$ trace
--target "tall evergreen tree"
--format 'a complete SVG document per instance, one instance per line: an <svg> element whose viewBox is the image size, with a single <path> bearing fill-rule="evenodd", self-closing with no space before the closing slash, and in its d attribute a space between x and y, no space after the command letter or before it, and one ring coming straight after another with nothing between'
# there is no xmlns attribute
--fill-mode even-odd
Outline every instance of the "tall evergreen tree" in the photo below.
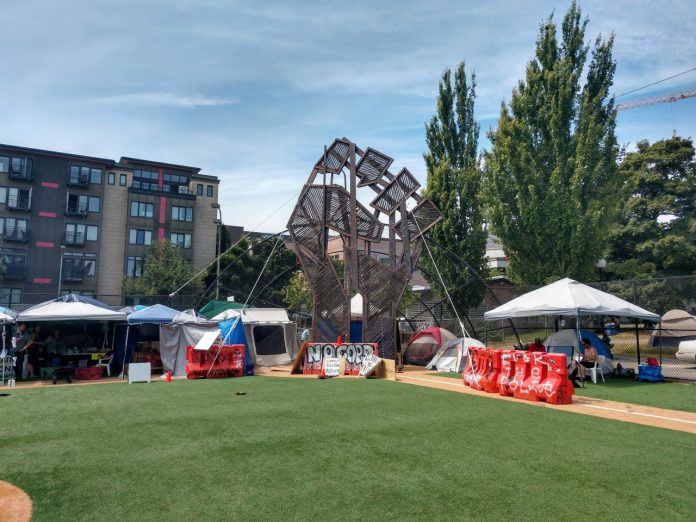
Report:
<svg viewBox="0 0 696 522"><path fill-rule="evenodd" d="M624 190L618 223L613 234L608 269L609 275L624 278L631 278L654 274L665 275L696 274L696 171L695 150L691 139L675 137L650 144L646 141L638 142L636 151L626 155L620 166L620 174L624 184Z"/></svg>
<svg viewBox="0 0 696 522"><path fill-rule="evenodd" d="M480 197L481 171L477 155L478 139L480 127L474 118L475 86L475 73L468 82L463 61L455 71L453 87L451 83L451 70L445 69L440 82L436 113L426 127L426 142L429 150L424 156L427 168L427 187L424 194L433 201L443 214L443 218L429 233L429 244L434 260L459 314L480 303L485 293L485 286L472 270L485 277L486 271L485 255L486 235L484 230ZM429 255L425 251L420 262L424 267L430 284L444 297L444 291Z"/></svg>
<svg viewBox="0 0 696 522"><path fill-rule="evenodd" d="M534 59L527 65L526 76L513 91L509 106L502 102L498 129L488 132L493 149L485 155L484 189L488 221L492 231L500 238L508 258L511 277L523 283L538 284L566 276L584 280L596 277L596 261L604 256L608 241L608 229L615 215L617 179L614 99L608 95L616 68L612 57L613 35L607 40L597 37L583 86L581 81L589 50L584 41L588 19L582 20L580 8L573 2L563 20L558 41L557 28L552 16L541 25Z"/></svg>

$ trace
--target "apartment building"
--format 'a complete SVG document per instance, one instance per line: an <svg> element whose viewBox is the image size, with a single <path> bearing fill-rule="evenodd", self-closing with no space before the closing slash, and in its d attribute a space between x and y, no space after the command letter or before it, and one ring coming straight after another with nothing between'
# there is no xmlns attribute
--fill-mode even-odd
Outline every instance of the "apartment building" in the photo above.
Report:
<svg viewBox="0 0 696 522"><path fill-rule="evenodd" d="M0 289L0 305L19 308L44 301L66 292L92 296L113 305L123 304L122 284L124 276L141 276L143 261L152 243L164 239L180 245L184 255L198 271L215 257L217 209L219 181L217 177L201 174L198 168L127 157L116 160L0 144L0 258L4 267Z"/></svg>

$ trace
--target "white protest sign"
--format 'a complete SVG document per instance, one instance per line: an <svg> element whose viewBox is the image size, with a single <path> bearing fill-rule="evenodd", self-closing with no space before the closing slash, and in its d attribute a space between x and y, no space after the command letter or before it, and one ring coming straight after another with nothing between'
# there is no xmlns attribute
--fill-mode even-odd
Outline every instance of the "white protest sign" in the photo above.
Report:
<svg viewBox="0 0 696 522"><path fill-rule="evenodd" d="M381 358L373 354L370 354L363 357L359 373L360 376L366 376L370 374L377 366L382 360Z"/></svg>
<svg viewBox="0 0 696 522"><path fill-rule="evenodd" d="M324 368L324 374L327 378L330 377L337 377L343 374L345 370L345 363L343 358L337 357L325 357L323 361Z"/></svg>

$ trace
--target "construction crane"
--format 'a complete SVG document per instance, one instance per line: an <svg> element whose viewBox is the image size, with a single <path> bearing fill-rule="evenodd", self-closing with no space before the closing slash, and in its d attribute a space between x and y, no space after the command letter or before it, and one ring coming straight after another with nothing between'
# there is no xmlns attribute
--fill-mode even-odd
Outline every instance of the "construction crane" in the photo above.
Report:
<svg viewBox="0 0 696 522"><path fill-rule="evenodd" d="M696 97L696 90L690 90L666 95L650 97L619 104L615 106L614 110L618 112L619 111L637 108L650 105L662 103L673 103L680 100L693 97Z"/></svg>
<svg viewBox="0 0 696 522"><path fill-rule="evenodd" d="M627 110L662 103L668 103L672 104L678 101L696 96L696 90L692 90L688 91L685 91L659 96L650 97L619 104L615 106L614 110L618 112L619 111ZM672 131L673 137L676 136L676 129L673 122L673 127ZM672 120L673 118L673 111L672 113ZM674 107L671 104L670 107Z"/></svg>

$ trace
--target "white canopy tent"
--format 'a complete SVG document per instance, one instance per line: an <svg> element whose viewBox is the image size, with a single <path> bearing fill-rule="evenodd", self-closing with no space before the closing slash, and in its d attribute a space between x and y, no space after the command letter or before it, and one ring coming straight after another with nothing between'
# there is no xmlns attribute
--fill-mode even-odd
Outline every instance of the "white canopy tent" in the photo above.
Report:
<svg viewBox="0 0 696 522"><path fill-rule="evenodd" d="M648 311L620 298L568 278L566 278L523 295L485 313L484 317L485 321L538 316L572 316L605 315L624 317L655 322L660 322L660 315Z"/></svg>
<svg viewBox="0 0 696 522"><path fill-rule="evenodd" d="M17 322L47 322L70 321L126 321L126 314L112 309L107 305L91 298L69 294L60 298L39 304L19 313L16 319Z"/></svg>

